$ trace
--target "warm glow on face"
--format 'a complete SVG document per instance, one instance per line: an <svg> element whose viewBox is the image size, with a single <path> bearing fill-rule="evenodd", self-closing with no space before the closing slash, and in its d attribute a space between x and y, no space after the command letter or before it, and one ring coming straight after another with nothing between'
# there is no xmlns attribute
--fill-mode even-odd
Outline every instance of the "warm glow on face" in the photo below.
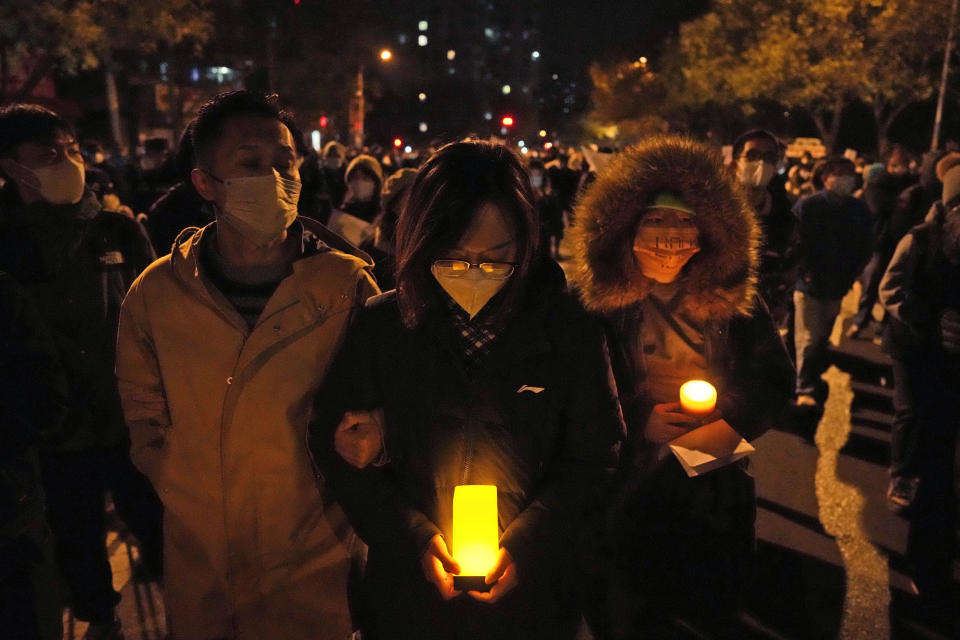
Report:
<svg viewBox="0 0 960 640"><path fill-rule="evenodd" d="M453 541L452 548L454 557L461 566L463 576L485 576L495 563L499 547L498 515L497 508L497 488L493 485L463 485L455 487L453 503Z"/></svg>
<svg viewBox="0 0 960 640"><path fill-rule="evenodd" d="M708 415L713 412L716 406L717 398L717 392L714 386L708 382L701 380L692 380L683 384L680 389L680 401L684 411L689 414L699 416L703 416Z"/></svg>

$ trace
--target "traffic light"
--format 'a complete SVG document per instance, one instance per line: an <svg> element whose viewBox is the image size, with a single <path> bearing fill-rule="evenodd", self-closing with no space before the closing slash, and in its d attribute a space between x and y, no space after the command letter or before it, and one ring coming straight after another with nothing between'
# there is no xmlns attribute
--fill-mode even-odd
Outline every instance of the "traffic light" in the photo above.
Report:
<svg viewBox="0 0 960 640"><path fill-rule="evenodd" d="M393 140L393 146L397 148L401 147L403 143L401 138L398 137Z"/></svg>
<svg viewBox="0 0 960 640"><path fill-rule="evenodd" d="M501 121L503 126L506 127L512 127L514 124L514 118L511 116L504 116Z"/></svg>
<svg viewBox="0 0 960 640"><path fill-rule="evenodd" d="M328 124L328 117L325 115L321 115L319 122L321 128L326 128Z"/></svg>

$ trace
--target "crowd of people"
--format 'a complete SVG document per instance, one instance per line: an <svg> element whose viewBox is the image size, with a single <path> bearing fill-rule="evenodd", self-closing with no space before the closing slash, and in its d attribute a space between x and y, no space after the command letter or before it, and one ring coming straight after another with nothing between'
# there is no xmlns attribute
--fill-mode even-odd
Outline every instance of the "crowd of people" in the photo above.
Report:
<svg viewBox="0 0 960 640"><path fill-rule="evenodd" d="M911 520L909 556L920 597L934 610L950 609L957 519L954 456L960 355L960 153L932 152L917 163L898 146L879 164L806 156L788 169L780 139L758 128L736 138L729 158L693 139L660 135L604 157L556 150L520 155L503 143L470 139L409 153L349 149L335 140L315 151L274 98L240 90L216 96L201 108L171 152L163 140L148 140L136 162L79 137L68 121L44 107L20 104L0 108L0 628L15 638L59 638L62 606L88 624L88 640L123 638L106 546L105 495L140 546L140 571L162 583L170 639L281 638L574 638L584 622L597 640L672 637L682 627L708 637L737 637L737 614L751 582L757 501L746 458L692 475L667 446L679 436L728 432L749 440L826 401L829 340L844 297L859 278L862 292L848 337L864 339L878 302L885 311L879 332L893 361L895 410L888 502ZM453 535L454 489L473 484L497 486L499 550L487 574L464 588ZM691 416L677 399L687 380L708 380L717 390L716 408L707 416Z"/></svg>

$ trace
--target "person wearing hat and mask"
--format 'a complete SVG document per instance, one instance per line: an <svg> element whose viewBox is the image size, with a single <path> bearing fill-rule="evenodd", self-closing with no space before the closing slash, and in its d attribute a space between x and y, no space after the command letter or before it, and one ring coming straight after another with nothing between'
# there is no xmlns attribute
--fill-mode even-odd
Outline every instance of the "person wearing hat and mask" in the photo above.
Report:
<svg viewBox="0 0 960 640"><path fill-rule="evenodd" d="M755 294L759 229L743 190L717 154L707 146L684 138L664 136L650 139L615 156L578 203L573 230L576 286L585 307L603 319L628 434L604 535L608 563L599 602L593 602L591 623L598 638L672 637L678 633L677 619L709 636L729 636L747 578L753 549L755 508L753 482L742 461L690 478L675 458L663 449L666 443L698 428L701 422L683 413L678 401L680 385L694 379L712 382L718 393L717 410L705 423L722 418L741 436L751 441L772 427L790 398L794 370L764 302Z"/></svg>
<svg viewBox="0 0 960 640"><path fill-rule="evenodd" d="M370 236L359 246L374 259L375 265L373 271L380 288L385 291L393 289L395 285L395 235L397 223L408 198L409 190L417 173L415 169L406 168L393 173L385 182L382 194L382 212L373 222Z"/></svg>
<svg viewBox="0 0 960 640"><path fill-rule="evenodd" d="M373 156L362 154L352 160L348 166L346 173L347 192L342 206L331 214L328 226L333 230L357 246L373 234L373 222L380 210L381 194L383 183L383 172L380 164Z"/></svg>
<svg viewBox="0 0 960 640"><path fill-rule="evenodd" d="M852 196L856 183L855 166L848 158L837 157L825 161L821 175L824 189L799 201L794 208L798 223L799 242L797 247L798 275L794 294L795 316L794 336L797 368L796 401L799 406L816 406L821 402L826 386L821 377L827 366L828 341L844 297L869 259L873 248L872 216L864 203Z"/></svg>
<svg viewBox="0 0 960 640"><path fill-rule="evenodd" d="M933 206L925 221L911 230L899 243L879 287L879 299L892 318L885 342L894 359L896 379L895 404L898 410L893 429L891 482L888 497L894 507L908 512L911 523L907 554L913 564L916 584L922 600L934 615L947 616L955 609L957 594L951 571L956 558L957 499L954 482L957 429L956 408L960 398L957 382L960 378L960 154L954 152L941 159L936 168L943 184L942 199Z"/></svg>
<svg viewBox="0 0 960 640"><path fill-rule="evenodd" d="M197 165L191 175L193 185L215 212L215 221L200 229L188 228L176 239L171 254L153 263L132 286L123 304L118 339L116 373L132 440L131 456L157 489L165 505L165 561L164 600L172 638L343 639L352 632L347 593L349 531L341 511L317 488L304 441L311 410L309 399L324 378L353 312L378 290L369 272L371 260L317 222L296 215L300 184L294 139L275 100L252 92L238 91L217 95L199 110L192 133Z"/></svg>

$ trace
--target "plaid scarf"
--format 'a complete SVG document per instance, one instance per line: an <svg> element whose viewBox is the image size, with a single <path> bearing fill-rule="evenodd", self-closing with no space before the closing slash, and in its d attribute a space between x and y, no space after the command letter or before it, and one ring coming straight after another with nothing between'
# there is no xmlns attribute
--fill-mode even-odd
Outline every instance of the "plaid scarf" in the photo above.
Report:
<svg viewBox="0 0 960 640"><path fill-rule="evenodd" d="M497 336L488 325L471 318L451 297L445 295L448 308L459 343L466 361L471 367L475 368L479 366L489 353L492 344ZM475 318L483 316L482 312Z"/></svg>

